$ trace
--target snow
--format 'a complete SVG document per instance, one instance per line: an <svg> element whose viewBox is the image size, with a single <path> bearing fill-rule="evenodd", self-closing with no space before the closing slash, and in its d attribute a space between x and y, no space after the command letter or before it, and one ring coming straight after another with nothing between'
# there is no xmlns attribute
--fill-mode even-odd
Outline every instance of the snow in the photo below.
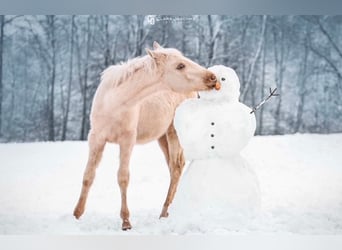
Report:
<svg viewBox="0 0 342 250"><path fill-rule="evenodd" d="M7 144L0 144L0 234L71 234L148 235L208 234L223 235L254 233L265 234L342 234L342 134L319 135L315 134L297 134L281 136L255 136L241 154L249 161L258 177L261 191L261 208L258 216L238 226L236 223L228 224L223 221L204 218L180 229L175 224L171 213L168 219L158 219L168 188L168 171L162 154L156 142L134 147L131 163L131 180L128 192L128 198L133 230L126 232L120 231L121 221L119 216L120 202L119 188L116 182L116 171L118 167L118 147L114 145L107 145L94 184L90 193L85 213L79 221L73 218L72 213L80 191L82 176L87 157L87 142L71 142Z"/></svg>
<svg viewBox="0 0 342 250"><path fill-rule="evenodd" d="M210 226L216 227L216 224L229 225L230 228L239 228L247 223L258 214L260 207L260 190L258 180L254 172L246 161L239 155L226 158L212 158L201 160L195 160L190 163L187 170L184 174L178 189L178 194L175 199L169 213L173 215L170 220L178 231L186 231L189 225L195 225L210 218Z"/></svg>

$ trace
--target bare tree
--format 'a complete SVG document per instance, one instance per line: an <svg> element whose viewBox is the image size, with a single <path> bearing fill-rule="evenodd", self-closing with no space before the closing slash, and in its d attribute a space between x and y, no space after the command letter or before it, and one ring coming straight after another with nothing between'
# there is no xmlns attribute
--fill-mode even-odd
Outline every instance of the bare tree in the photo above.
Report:
<svg viewBox="0 0 342 250"><path fill-rule="evenodd" d="M48 140L53 141L55 140L55 91L56 75L57 61L56 57L57 55L56 32L56 15L47 15L41 20L38 16L36 19L42 29L42 33L37 32L36 28L34 28L34 24L32 24L31 20L27 20L29 25L32 36L35 43L34 49L36 54L44 61L44 64L47 69L49 78L46 82L46 110L48 129Z"/></svg>
<svg viewBox="0 0 342 250"><path fill-rule="evenodd" d="M330 46L324 46L326 47L322 50L318 48L312 43L310 43L310 47L311 51L319 57L321 58L329 65L336 75L338 79L336 86L337 94L338 92L341 97L342 88L341 84L342 80L342 72L341 68L342 56L342 50L338 45L333 38L333 35L329 33L328 29L325 28L324 25L321 20L321 17L317 16L314 17L314 23L316 23L319 28L319 29L326 39L329 45ZM336 59L332 58L331 53L327 53L326 51L323 51L327 48L331 48L337 53L333 53L338 55L338 59Z"/></svg>
<svg viewBox="0 0 342 250"><path fill-rule="evenodd" d="M215 19L213 15L208 15L207 17L208 35L206 40L206 44L208 49L208 53L207 66L208 66L212 65L215 61L223 59L227 62L228 58L228 48L230 44L228 43L227 36L223 34L227 24L231 20L225 17L217 18L216 17ZM218 46L219 40L223 37L225 38L223 48L224 52L223 55L217 55Z"/></svg>
<svg viewBox="0 0 342 250"><path fill-rule="evenodd" d="M4 15L0 15L0 138L2 135L2 112L3 94L3 72L2 74L3 66L3 56L4 38L4 31L5 21L5 17Z"/></svg>
<svg viewBox="0 0 342 250"><path fill-rule="evenodd" d="M135 43L135 49L134 56L136 57L142 55L143 47L146 37L146 35L144 35L144 26L143 24L144 20L144 16L139 15L137 16L136 17L136 28L135 32L136 36Z"/></svg>
<svg viewBox="0 0 342 250"><path fill-rule="evenodd" d="M49 103L48 108L48 113L49 135L48 139L51 141L55 141L55 117L54 119L55 111L55 93L56 71L56 52L57 54L56 45L56 31L55 16L53 15L48 15L47 17L46 15L47 28L47 32L49 40L49 44L51 47L51 53L52 51L51 60L51 66L49 91L48 102Z"/></svg>
<svg viewBox="0 0 342 250"><path fill-rule="evenodd" d="M74 48L74 44L75 24L75 17L76 16L72 15L71 20L70 42L69 67L69 75L67 91L67 97L65 109L63 116L63 120L62 135L61 139L63 142L66 138L67 129L69 114L70 105L71 93L71 89L73 78L73 62Z"/></svg>
<svg viewBox="0 0 342 250"><path fill-rule="evenodd" d="M111 62L111 51L110 47L109 30L109 15L105 15L104 17L105 21L105 53L104 60L105 58L104 64L105 68L109 66Z"/></svg>
<svg viewBox="0 0 342 250"><path fill-rule="evenodd" d="M294 127L294 132L299 132L300 129L303 123L303 120L302 120L305 102L305 97L307 94L306 84L307 78L307 69L309 49L308 42L309 37L308 35L308 31L306 31L306 35L304 39L304 52L302 62L300 66L300 70L298 80L299 78L298 85L297 83L299 90L299 94L296 119Z"/></svg>
<svg viewBox="0 0 342 250"><path fill-rule="evenodd" d="M263 46L265 36L266 24L267 20L267 16L265 15L262 16L261 25L261 30L260 34L259 43L257 47L257 49L253 58L251 62L249 71L248 75L247 80L244 85L243 92L242 90L241 96L242 100L245 100L245 98L250 87L252 79L254 74L255 66L260 56L261 51Z"/></svg>
<svg viewBox="0 0 342 250"><path fill-rule="evenodd" d="M87 20L86 37L86 53L84 70L83 75L84 76L79 79L82 97L82 117L81 124L80 137L78 137L82 140L86 139L87 135L87 123L88 119L87 104L88 95L87 97L88 82L89 64L91 40L91 21L92 17L88 16ZM81 58L79 53L78 60L79 65L80 63Z"/></svg>
<svg viewBox="0 0 342 250"><path fill-rule="evenodd" d="M209 37L208 46L208 61L207 65L211 65L212 64L212 60L214 56L214 52L217 38L214 32L214 24L212 19L212 15L208 15L207 17L208 21Z"/></svg>
<svg viewBox="0 0 342 250"><path fill-rule="evenodd" d="M265 23L264 39L264 43L262 51L262 55L261 78L261 85L260 89L261 91L260 96L262 96L264 95L265 83L266 67L267 49L267 23ZM264 113L264 109L261 109L259 114L258 133L259 134L261 135L263 132L263 125Z"/></svg>
<svg viewBox="0 0 342 250"><path fill-rule="evenodd" d="M2 135L2 131L3 119L2 121L3 109L2 105L3 103L3 62L4 42L4 35L5 37L4 31L5 25L10 23L19 16L14 16L10 18L6 19L6 16L4 15L0 15L0 138Z"/></svg>
<svg viewBox="0 0 342 250"><path fill-rule="evenodd" d="M275 81L280 94L282 92L284 75L285 67L284 63L285 49L285 40L284 42L285 37L283 23L284 20L280 20L280 24L275 24L273 27L273 34L274 50L275 72ZM282 133L280 129L281 114L282 102L282 95L280 95L277 102L274 116L275 120L274 131L275 134L280 134Z"/></svg>
<svg viewBox="0 0 342 250"><path fill-rule="evenodd" d="M247 58L250 58L247 54L247 52L248 44L246 43L247 39L247 35L251 25L253 16L244 16L246 17L242 17L242 24L241 22L242 27L241 34L241 38L239 42L239 62L238 60L241 75L240 76L240 80L243 85L246 81L247 69Z"/></svg>

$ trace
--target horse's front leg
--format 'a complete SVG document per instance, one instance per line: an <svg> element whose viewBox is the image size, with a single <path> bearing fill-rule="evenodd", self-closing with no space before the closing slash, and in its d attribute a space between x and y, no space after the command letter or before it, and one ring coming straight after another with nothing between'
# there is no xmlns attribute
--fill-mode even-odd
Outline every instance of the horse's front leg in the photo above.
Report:
<svg viewBox="0 0 342 250"><path fill-rule="evenodd" d="M159 217L168 217L168 209L174 198L180 178L185 164L185 158L184 160L183 150L179 142L177 134L173 124L171 124L166 134L166 136L162 141L166 139L167 143L168 154L165 159L169 159L168 164L170 172L170 183L166 199L164 203L162 211ZM163 143L159 141L159 143L163 150L165 155L165 151L163 148Z"/></svg>
<svg viewBox="0 0 342 250"><path fill-rule="evenodd" d="M97 136L92 132L90 132L88 136L89 152L87 165L84 174L82 188L78 202L74 210L74 215L78 220L83 213L84 213L86 201L88 196L89 191L94 180L97 166L98 166L101 159L104 148L106 142L102 139Z"/></svg>
<svg viewBox="0 0 342 250"><path fill-rule="evenodd" d="M127 203L127 190L129 182L129 164L132 150L135 143L135 135L133 134L128 135L130 136L124 136L123 140L120 144L120 164L118 172L118 183L120 187L121 195L121 207L120 216L122 220L122 230L127 230L132 228L132 227L129 220L129 211Z"/></svg>

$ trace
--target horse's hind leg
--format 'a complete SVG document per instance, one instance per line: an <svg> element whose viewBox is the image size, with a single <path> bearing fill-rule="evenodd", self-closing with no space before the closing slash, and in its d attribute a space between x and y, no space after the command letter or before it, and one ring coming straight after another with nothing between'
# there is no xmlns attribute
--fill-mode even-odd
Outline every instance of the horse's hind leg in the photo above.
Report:
<svg viewBox="0 0 342 250"><path fill-rule="evenodd" d="M121 195L121 209L120 214L122 221L122 230L125 230L133 228L132 227L129 220L129 212L127 202L127 190L129 182L129 163L133 147L135 143L135 135L132 134L131 136L124 136L124 140L120 143L120 164L118 172L118 183L120 187Z"/></svg>
<svg viewBox="0 0 342 250"><path fill-rule="evenodd" d="M167 164L169 164L169 151L167 137L165 133L163 136L158 139L158 141L159 145L162 150L163 154L164 152L165 159Z"/></svg>
<svg viewBox="0 0 342 250"><path fill-rule="evenodd" d="M94 180L95 176L96 169L102 157L103 150L105 145L105 140L100 140L95 134L90 132L88 137L89 149L89 153L87 165L84 173L83 182L81 193L77 204L74 210L74 215L77 219L84 213L87 197L91 186Z"/></svg>
<svg viewBox="0 0 342 250"><path fill-rule="evenodd" d="M170 178L171 178L169 187L166 199L164 203L162 211L159 217L168 217L168 207L172 202L174 198L180 178L185 164L185 161L182 148L179 142L178 137L173 124L171 124L166 134L166 138L168 151L168 155L166 155L166 159L169 159L168 164L170 172ZM159 143L165 155L163 147L164 143L162 141L166 139L161 138Z"/></svg>

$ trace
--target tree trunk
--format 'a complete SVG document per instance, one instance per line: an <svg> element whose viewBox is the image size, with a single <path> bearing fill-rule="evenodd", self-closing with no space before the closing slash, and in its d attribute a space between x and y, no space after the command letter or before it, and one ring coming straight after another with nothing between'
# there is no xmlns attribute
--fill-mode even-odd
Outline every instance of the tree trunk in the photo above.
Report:
<svg viewBox="0 0 342 250"><path fill-rule="evenodd" d="M84 80L82 88L82 122L81 127L80 140L85 140L87 136L86 126L87 120L87 98L88 78L88 69L89 65L90 49L91 30L90 29L90 15L87 20L87 34L86 51L86 55L84 71Z"/></svg>
<svg viewBox="0 0 342 250"><path fill-rule="evenodd" d="M52 51L51 71L51 75L49 93L49 105L48 103L49 108L48 119L49 135L48 139L51 141L55 141L55 133L54 128L55 130L54 117L54 95L55 89L56 67L56 47L55 26L55 17L54 15L50 15L46 17L49 25L50 39L50 44Z"/></svg>
<svg viewBox="0 0 342 250"><path fill-rule="evenodd" d="M251 19L251 17L247 16L242 19L244 19L243 26L241 33L240 48L240 59L237 61L241 62L241 66L239 65L241 68L240 73L241 71L240 81L241 85L241 89L243 89L245 86L247 72L246 67L246 62L248 57L246 54L245 44L246 38L248 32L249 26Z"/></svg>
<svg viewBox="0 0 342 250"><path fill-rule="evenodd" d="M33 97L29 102L29 96L28 91L31 87L27 80L26 82L25 80L24 87L25 91L23 103L24 103L23 116L25 120L26 121L30 121L29 111L33 109ZM27 53L24 53L24 60L23 64L25 65L24 68L24 79L28 79L28 74L30 62L30 60ZM25 125L24 127L23 136L25 142L27 139L27 135L29 132L28 123L24 123L28 125Z"/></svg>
<svg viewBox="0 0 342 250"><path fill-rule="evenodd" d="M264 42L262 58L262 66L261 85L261 90L260 95L262 99L264 97L265 83L266 66L267 50L267 24L266 22L264 37ZM263 131L263 119L264 111L263 107L260 111L259 116L259 125L258 134L261 135L262 135Z"/></svg>
<svg viewBox="0 0 342 250"><path fill-rule="evenodd" d="M68 83L67 96L65 113L63 119L62 135L61 139L63 142L66 138L67 127L69 114L70 105L71 93L71 88L73 77L73 59L74 43L75 23L75 17L73 14L71 22L71 29L70 48L69 68L69 76Z"/></svg>
<svg viewBox="0 0 342 250"><path fill-rule="evenodd" d="M144 17L139 15L135 18L137 18L137 27L136 34L135 49L135 53L134 55L135 57L143 55L142 54L142 50L143 40L144 32L143 25Z"/></svg>
<svg viewBox="0 0 342 250"><path fill-rule="evenodd" d="M284 41L283 43L284 33L282 29L279 31L280 35L279 40L276 39L277 35L275 30L274 33L275 54L276 68L276 81L277 87L280 93L281 93L283 81L284 63ZM277 134L282 134L282 131L280 131L280 122L281 116L280 118L282 103L282 95L279 95L277 99L278 99L278 102L276 107L275 116L275 124L274 133ZM280 46L279 56L278 53L276 43L277 44L281 45Z"/></svg>
<svg viewBox="0 0 342 250"><path fill-rule="evenodd" d="M11 64L10 68L12 77L11 92L11 105L10 114L8 119L10 124L14 124L14 114L17 112L16 107L17 100L16 99L16 90L17 86L16 81L16 74L15 63L11 63ZM10 126L9 133L12 138L12 130ZM21 105L24 105L25 107L25 102ZM24 123L23 125L25 126Z"/></svg>
<svg viewBox="0 0 342 250"><path fill-rule="evenodd" d="M117 52L118 42L118 38L121 37L121 31L119 31L115 37L114 44L114 46L112 50L113 51L113 55L111 60L111 64L116 64L117 58Z"/></svg>
<svg viewBox="0 0 342 250"><path fill-rule="evenodd" d="M306 91L306 79L307 69L308 53L308 49L307 42L305 42L304 49L304 56L303 61L300 72L298 85L299 87L299 101L297 109L297 113L296 122L294 129L294 132L299 132L300 129L302 125L302 117L304 108ZM307 39L309 38L305 38L305 40Z"/></svg>
<svg viewBox="0 0 342 250"><path fill-rule="evenodd" d="M5 17L4 15L0 15L0 138L2 135L2 112L3 94L3 58L4 34Z"/></svg>
<svg viewBox="0 0 342 250"><path fill-rule="evenodd" d="M196 50L197 48L196 55L197 61L201 63L202 61L202 47L203 39L201 39L201 38L203 34L199 33L201 34L198 34L198 36L196 40L197 40L197 46ZM200 30L199 32L201 32Z"/></svg>
<svg viewBox="0 0 342 250"><path fill-rule="evenodd" d="M105 60L104 65L106 69L110 64L111 60L110 40L109 42L109 17L107 14L105 17L105 53L104 58Z"/></svg>
<svg viewBox="0 0 342 250"><path fill-rule="evenodd" d="M323 108L324 108L323 112L324 116L323 124L323 130L326 134L330 132L330 129L328 119L329 112L328 105L330 100L329 95L329 86L327 82L324 87L324 99Z"/></svg>
<svg viewBox="0 0 342 250"><path fill-rule="evenodd" d="M253 77L255 66L259 58L260 54L264 41L264 37L267 19L267 16L265 15L262 17L261 30L259 42L257 49L257 50L251 63L249 72L247 80L244 86L243 90L241 94L241 99L244 100L246 99L247 93L250 87Z"/></svg>
<svg viewBox="0 0 342 250"><path fill-rule="evenodd" d="M182 34L181 46L181 50L184 54L185 53L187 45L186 42L186 27L187 27L183 22L182 27L183 27Z"/></svg>
<svg viewBox="0 0 342 250"><path fill-rule="evenodd" d="M162 22L162 37L160 43L162 46L167 47L168 47L169 31L169 27L170 27L169 23L166 23ZM186 22L183 22L182 26L184 31L187 27ZM183 52L185 52L184 50Z"/></svg>
<svg viewBox="0 0 342 250"><path fill-rule="evenodd" d="M264 95L265 85L265 80L266 56L266 51L265 47L263 51L262 64L261 82L260 95L262 99ZM258 130L258 134L261 135L262 135L263 129L263 117L264 109L262 108L259 113Z"/></svg>
<svg viewBox="0 0 342 250"><path fill-rule="evenodd" d="M209 15L207 16L208 22L209 33L209 37L208 52L208 61L207 66L211 66L213 57L214 57L215 43L216 39L214 37L214 27L211 15Z"/></svg>
<svg viewBox="0 0 342 250"><path fill-rule="evenodd" d="M226 34L224 37L223 50L224 56L223 63L224 65L228 65L229 61L228 55L229 53L229 48L228 37Z"/></svg>

